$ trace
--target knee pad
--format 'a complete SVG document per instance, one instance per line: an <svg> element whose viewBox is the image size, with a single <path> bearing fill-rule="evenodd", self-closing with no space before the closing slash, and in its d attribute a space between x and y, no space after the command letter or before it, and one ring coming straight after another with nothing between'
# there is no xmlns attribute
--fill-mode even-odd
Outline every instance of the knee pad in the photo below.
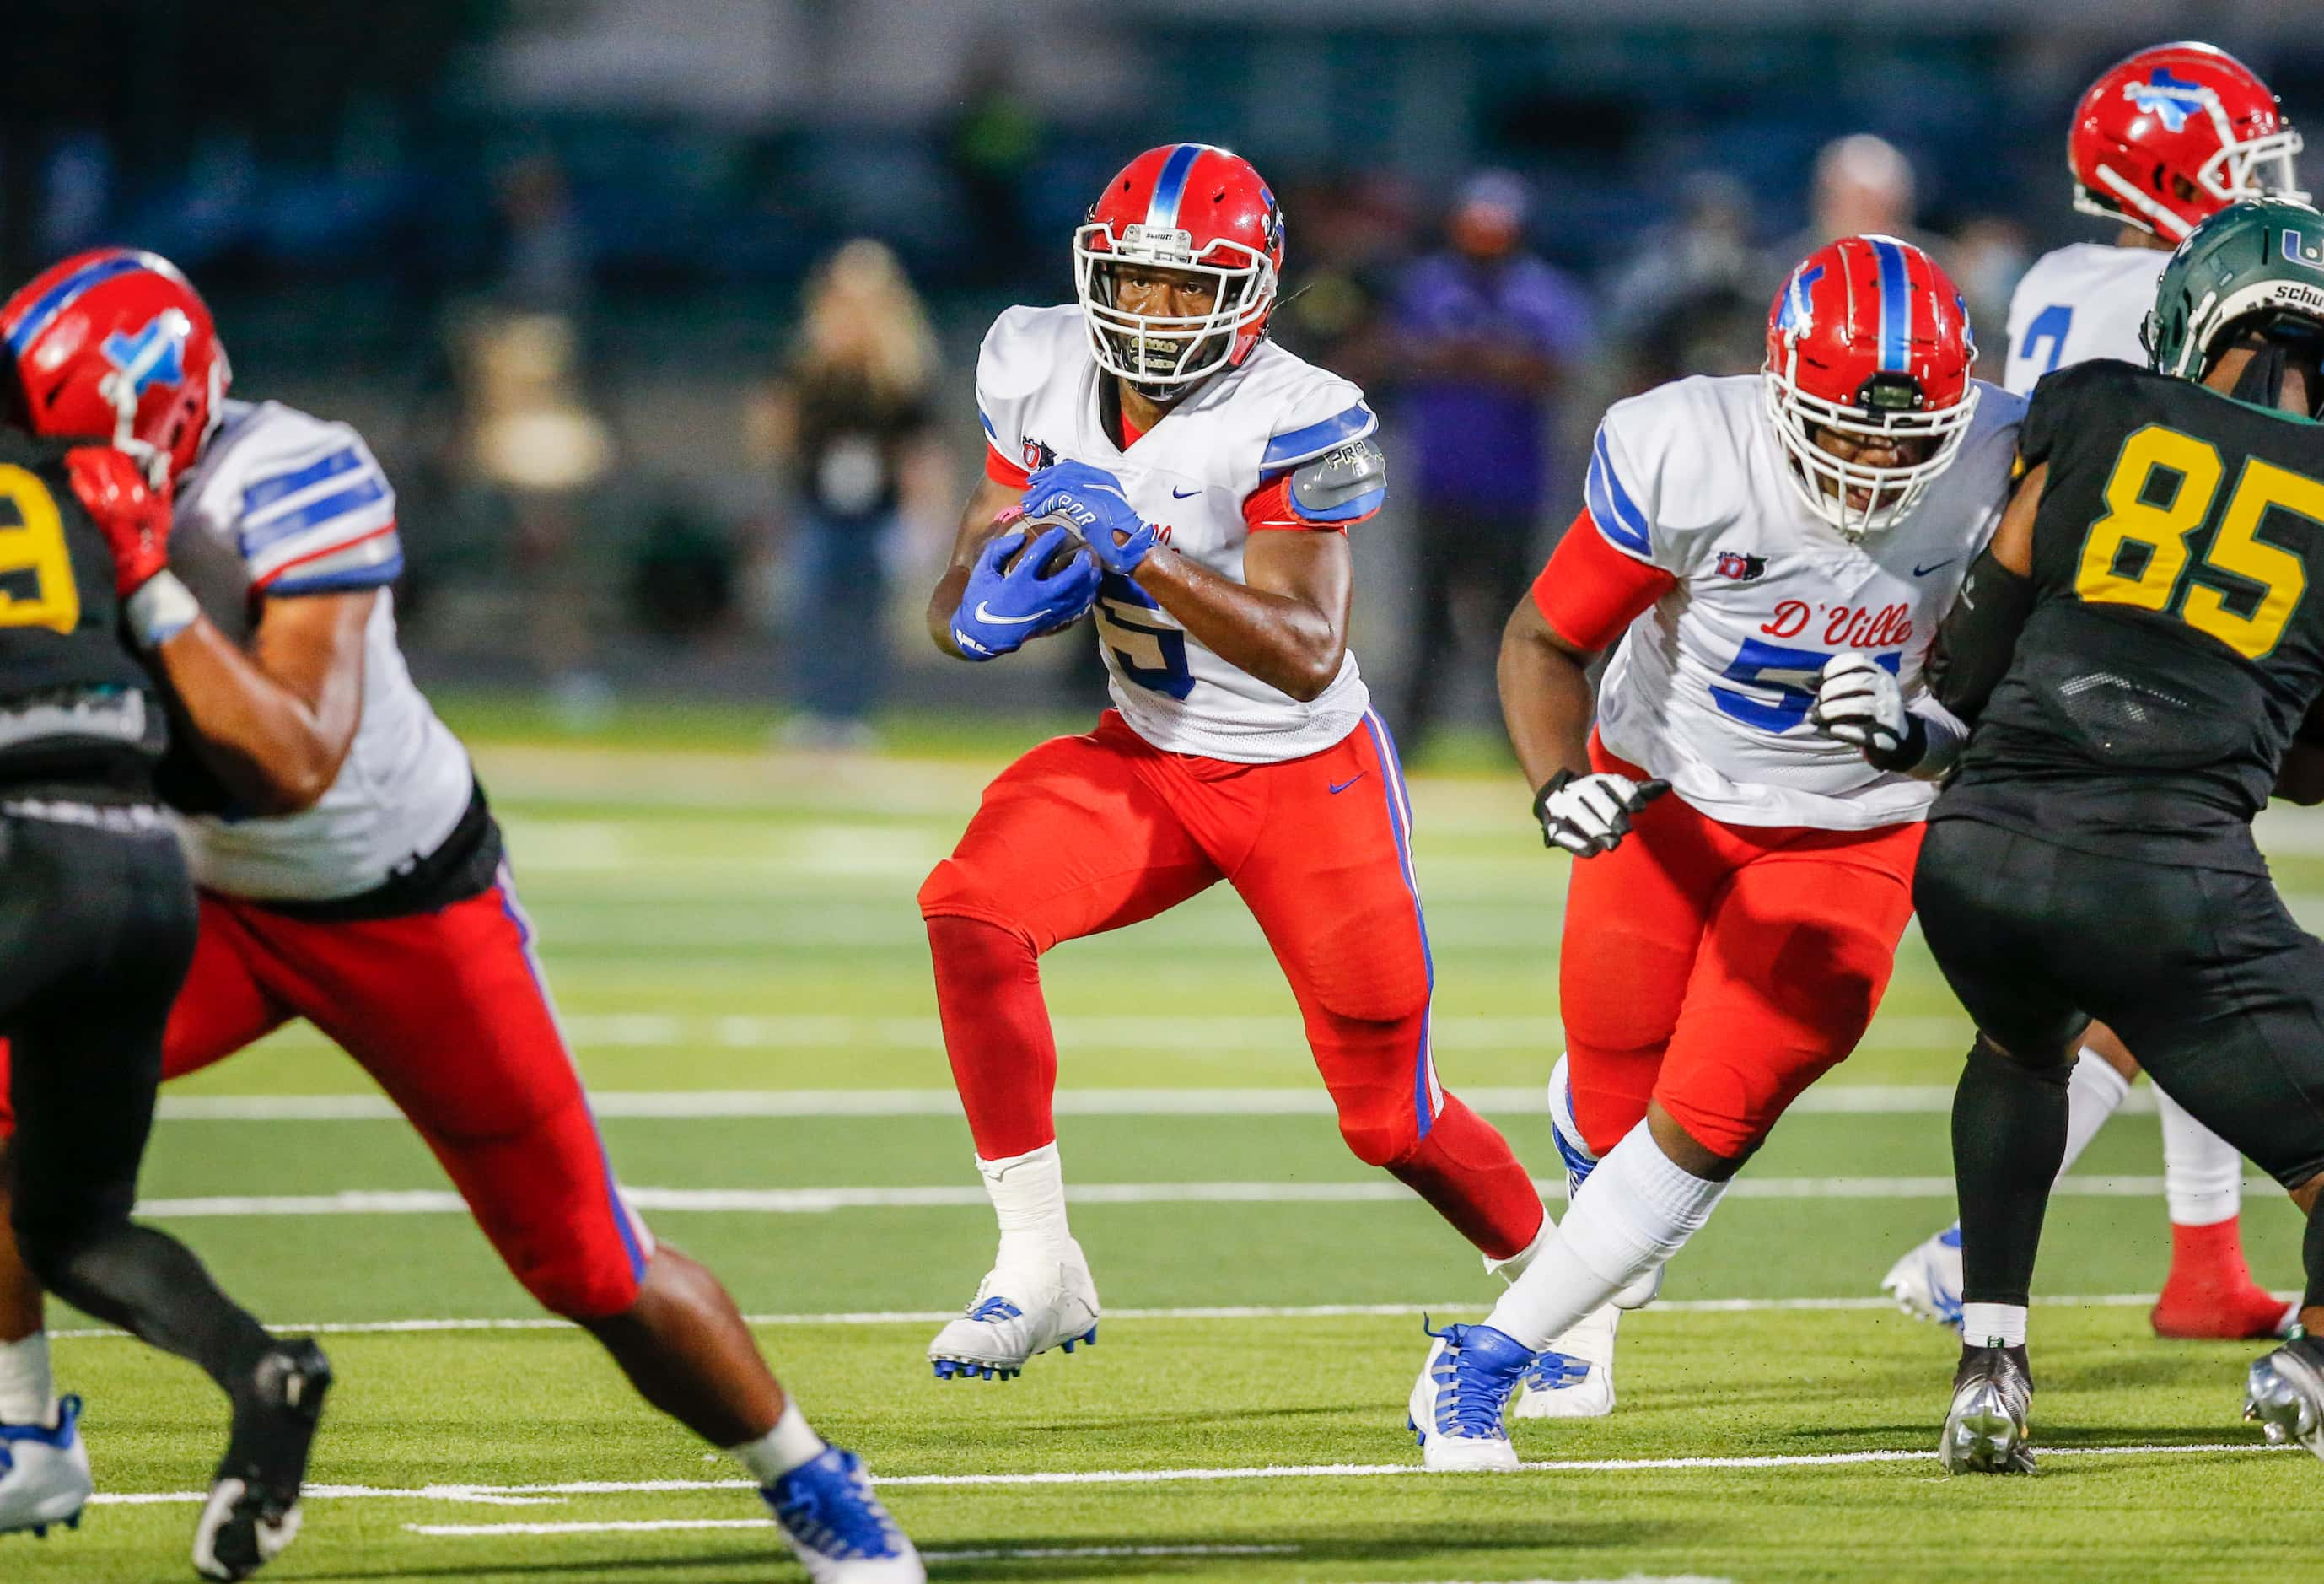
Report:
<svg viewBox="0 0 2324 1584"><path fill-rule="evenodd" d="M1330 926L1319 932L1297 972L1306 992L1334 1017L1365 1024L1392 1024L1417 1019L1427 1010L1431 993L1427 961L1416 932L1416 921L1409 895L1374 904L1359 906L1336 918ZM1409 940L1409 949L1391 949L1383 943ZM1416 1022L1411 1034L1416 1047L1419 1032ZM1372 1037L1383 1037L1388 1031L1379 1030Z"/></svg>
<svg viewBox="0 0 2324 1584"><path fill-rule="evenodd" d="M1341 1135L1353 1154L1367 1165L1380 1168L1391 1167L1409 1158L1421 1142L1418 1113L1411 1093L1388 1098L1373 1088L1352 1094L1335 1089L1333 1094L1339 1109L1338 1124Z"/></svg>

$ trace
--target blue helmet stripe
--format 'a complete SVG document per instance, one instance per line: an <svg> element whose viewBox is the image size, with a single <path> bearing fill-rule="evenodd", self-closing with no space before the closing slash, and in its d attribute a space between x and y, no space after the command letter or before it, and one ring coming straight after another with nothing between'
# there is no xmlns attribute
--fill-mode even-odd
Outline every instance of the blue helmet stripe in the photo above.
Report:
<svg viewBox="0 0 2324 1584"><path fill-rule="evenodd" d="M7 335L7 345L12 352L21 357L29 346L78 296L97 284L145 266L136 254L123 252L95 260L65 277L29 306L17 326Z"/></svg>
<svg viewBox="0 0 2324 1584"><path fill-rule="evenodd" d="M1910 372L1909 340L1912 313L1909 270L1902 246L1887 238L1873 237L1871 241L1878 265L1880 292L1880 338L1879 368L1884 372Z"/></svg>
<svg viewBox="0 0 2324 1584"><path fill-rule="evenodd" d="M1192 169L1205 145L1186 143L1176 145L1164 162L1145 222L1148 227L1159 229L1177 228L1178 210Z"/></svg>

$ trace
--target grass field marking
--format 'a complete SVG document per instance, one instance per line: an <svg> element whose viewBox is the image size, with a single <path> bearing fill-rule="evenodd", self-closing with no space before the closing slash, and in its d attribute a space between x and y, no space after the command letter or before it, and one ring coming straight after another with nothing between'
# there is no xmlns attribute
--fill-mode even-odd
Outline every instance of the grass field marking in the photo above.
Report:
<svg viewBox="0 0 2324 1584"><path fill-rule="evenodd" d="M1179 1544L1055 1546L922 1551L922 1560L932 1562L1006 1560L1087 1560L1146 1558L1283 1556L1299 1554L1304 1548L1291 1543ZM466 1524L405 1524L405 1532L430 1537L493 1537L660 1533L678 1531L773 1529L772 1518L718 1519L695 1519Z"/></svg>
<svg viewBox="0 0 2324 1584"><path fill-rule="evenodd" d="M1435 1477L1416 1462L1176 1468L1173 1468L896 1475L872 1477L875 1486L893 1488L1157 1484L1293 1478ZM417 1487L327 1485L308 1486L301 1496L320 1500L391 1500L506 1505L511 1498L736 1491L755 1493L758 1486L746 1478L710 1480L580 1481L512 1486L443 1484ZM1837 1468L1874 1464L1935 1462L1934 1450L1919 1448L1864 1450L1851 1452L1541 1460L1521 1463L1525 1472L1559 1474ZM2255 1439L2249 1442L2043 1447L2043 1459L2149 1456L2202 1456L2301 1451L2297 1447L2272 1447ZM206 1490L166 1493L99 1493L89 1498L92 1505L192 1505L208 1501Z"/></svg>
<svg viewBox="0 0 2324 1584"><path fill-rule="evenodd" d="M1475 1294L1430 1302L1286 1306L1238 1305L1108 1308L1103 1318L1117 1320L1207 1320L1409 1318L1471 1313L1488 1306ZM320 1335L390 1335L571 1329L571 1322L551 1315L506 1318L435 1318L334 1322L273 1322L277 1331ZM1660 1314L1887 1311L1896 1307L1886 1295L1824 1297L1659 1300L1650 1308ZM752 1327L863 1326L942 1324L958 1317L959 1310L761 1313L743 1316ZM2036 1308L2147 1307L2156 1301L2153 1292L2036 1297ZM52 1339L75 1340L126 1339L129 1333L107 1327L51 1330ZM2288 1301L2299 1294L2285 1291L2275 1295Z"/></svg>
<svg viewBox="0 0 2324 1584"><path fill-rule="evenodd" d="M958 1117L959 1098L952 1089L593 1090L592 1107L601 1119L715 1120L739 1118ZM1056 1114L1084 1116L1327 1116L1334 1113L1331 1098L1319 1085L1291 1088L1065 1088L1054 1096ZM157 1115L168 1121L293 1122L344 1121L401 1122L403 1116L385 1097L375 1094L279 1096L165 1096ZM1950 1115L1954 1090L1942 1085L1841 1084L1812 1088L1787 1108L1796 1114ZM1543 1107L1542 1090L1534 1085L1457 1088L1471 1108L1493 1115L1532 1114ZM2152 1091L2134 1088L2122 1110L2153 1112Z"/></svg>
<svg viewBox="0 0 2324 1584"><path fill-rule="evenodd" d="M823 1214L858 1209L983 1208L988 1201L981 1185L938 1185L767 1189L679 1189L623 1185L622 1191L632 1208L641 1211L777 1214ZM229 1195L161 1198L139 1201L135 1213L156 1218L233 1218L354 1215L406 1216L467 1213L465 1200L449 1190L352 1190L316 1195ZM1067 1202L1081 1205L1139 1205L1196 1203L1275 1203L1296 1204L1406 1202L1411 1191L1391 1180L1333 1182L1213 1181L1076 1184L1066 1187ZM1739 1177L1725 1197L1746 1200L1952 1200L1955 1190L1952 1177ZM2163 1195L2163 1177L2070 1174L2058 1181L2052 1192L2061 1197L2152 1198ZM1566 1197L1562 1178L1536 1180L1536 1189L1551 1200ZM2274 1186L2264 1179L2246 1180L2246 1191L2263 1195Z"/></svg>

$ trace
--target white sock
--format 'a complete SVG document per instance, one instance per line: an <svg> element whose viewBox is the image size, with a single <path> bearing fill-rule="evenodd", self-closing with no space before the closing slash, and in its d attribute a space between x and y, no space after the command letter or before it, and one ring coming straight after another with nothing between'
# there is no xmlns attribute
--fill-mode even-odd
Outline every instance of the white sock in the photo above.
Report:
<svg viewBox="0 0 2324 1584"><path fill-rule="evenodd" d="M2093 1050L2083 1047L2070 1079L2068 1140L2059 1175L2070 1171L2090 1141L2127 1097L2130 1082Z"/></svg>
<svg viewBox="0 0 2324 1584"><path fill-rule="evenodd" d="M1507 1258L1497 1260L1489 1255L1483 1256L1483 1263L1488 1274L1500 1277L1506 1283L1514 1284L1530 1265L1554 1231L1554 1225L1545 1212L1543 1226L1535 1239L1523 1249Z"/></svg>
<svg viewBox="0 0 2324 1584"><path fill-rule="evenodd" d="M2023 1346L2026 1340L2028 1312L2026 1306L1987 1302L1966 1302L1963 1306L1961 1334L1965 1341L1973 1346Z"/></svg>
<svg viewBox="0 0 2324 1584"><path fill-rule="evenodd" d="M0 1424L51 1426L55 1406L48 1340L45 1331L37 1331L16 1342L0 1342Z"/></svg>
<svg viewBox="0 0 2324 1584"><path fill-rule="evenodd" d="M1705 1223L1727 1185L1692 1176L1667 1159L1643 1121L1606 1154L1574 1199L1563 1222L1546 1237L1527 1269L1496 1305L1486 1323L1536 1352L1626 1285L1660 1266Z"/></svg>
<svg viewBox="0 0 2324 1584"><path fill-rule="evenodd" d="M2239 1151L2193 1117L2158 1087L2154 1093L2162 1127L2165 1188L2171 1221L2181 1226L2209 1226L2233 1219L2239 1214L2244 1159Z"/></svg>
<svg viewBox="0 0 2324 1584"><path fill-rule="evenodd" d="M826 1449L826 1444L810 1427L795 1403L787 1397L785 1407L775 1427L761 1439L726 1450L761 1487L770 1486L785 1474L813 1460Z"/></svg>
<svg viewBox="0 0 2324 1584"><path fill-rule="evenodd" d="M1569 1055L1562 1051L1548 1081L1548 1105L1554 1140L1570 1174L1578 1169L1574 1163L1577 1158L1594 1166L1596 1158L1573 1119L1569 1073Z"/></svg>
<svg viewBox="0 0 2324 1584"><path fill-rule="evenodd" d="M1060 1157L1056 1141L1039 1149L1017 1156L991 1161L980 1158L975 1162L997 1215L1001 1234L1000 1263L1008 1264L1012 1254L1037 1259L1073 1241L1067 1219Z"/></svg>

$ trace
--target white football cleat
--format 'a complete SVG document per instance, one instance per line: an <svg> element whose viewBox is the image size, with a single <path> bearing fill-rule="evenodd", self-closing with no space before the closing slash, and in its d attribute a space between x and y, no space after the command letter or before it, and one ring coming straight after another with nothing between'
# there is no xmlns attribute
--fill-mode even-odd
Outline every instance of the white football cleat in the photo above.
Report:
<svg viewBox="0 0 2324 1584"><path fill-rule="evenodd" d="M1408 1400L1407 1428L1416 1432L1427 1470L1516 1472L1520 1466L1504 1423L1505 1408L1534 1356L1505 1333L1481 1325L1450 1325L1443 1331L1427 1331L1433 1344Z"/></svg>
<svg viewBox="0 0 2324 1584"><path fill-rule="evenodd" d="M1612 1366L1619 1309L1611 1302L1589 1314L1552 1341L1524 1374L1522 1390L1512 1413L1518 1419L1572 1419L1603 1417L1612 1413L1616 1401Z"/></svg>
<svg viewBox="0 0 2324 1584"><path fill-rule="evenodd" d="M1960 1228L1957 1223L1913 1248L1892 1266L1880 1283L1903 1312L1959 1331L1962 1324L1962 1295L1963 1279Z"/></svg>
<svg viewBox="0 0 2324 1584"><path fill-rule="evenodd" d="M980 1285L975 1301L937 1333L927 1353L937 1380L978 1377L1005 1379L1015 1377L1031 1357L1059 1346L1070 1354L1079 1343L1094 1346L1100 1310L1093 1278L1078 1243L1071 1240L1039 1262L995 1266Z"/></svg>
<svg viewBox="0 0 2324 1584"><path fill-rule="evenodd" d="M94 1489L86 1448L76 1431L82 1400L69 1394L59 1403L55 1426L0 1424L0 1534L24 1530L44 1538L49 1526L59 1523L75 1528Z"/></svg>

